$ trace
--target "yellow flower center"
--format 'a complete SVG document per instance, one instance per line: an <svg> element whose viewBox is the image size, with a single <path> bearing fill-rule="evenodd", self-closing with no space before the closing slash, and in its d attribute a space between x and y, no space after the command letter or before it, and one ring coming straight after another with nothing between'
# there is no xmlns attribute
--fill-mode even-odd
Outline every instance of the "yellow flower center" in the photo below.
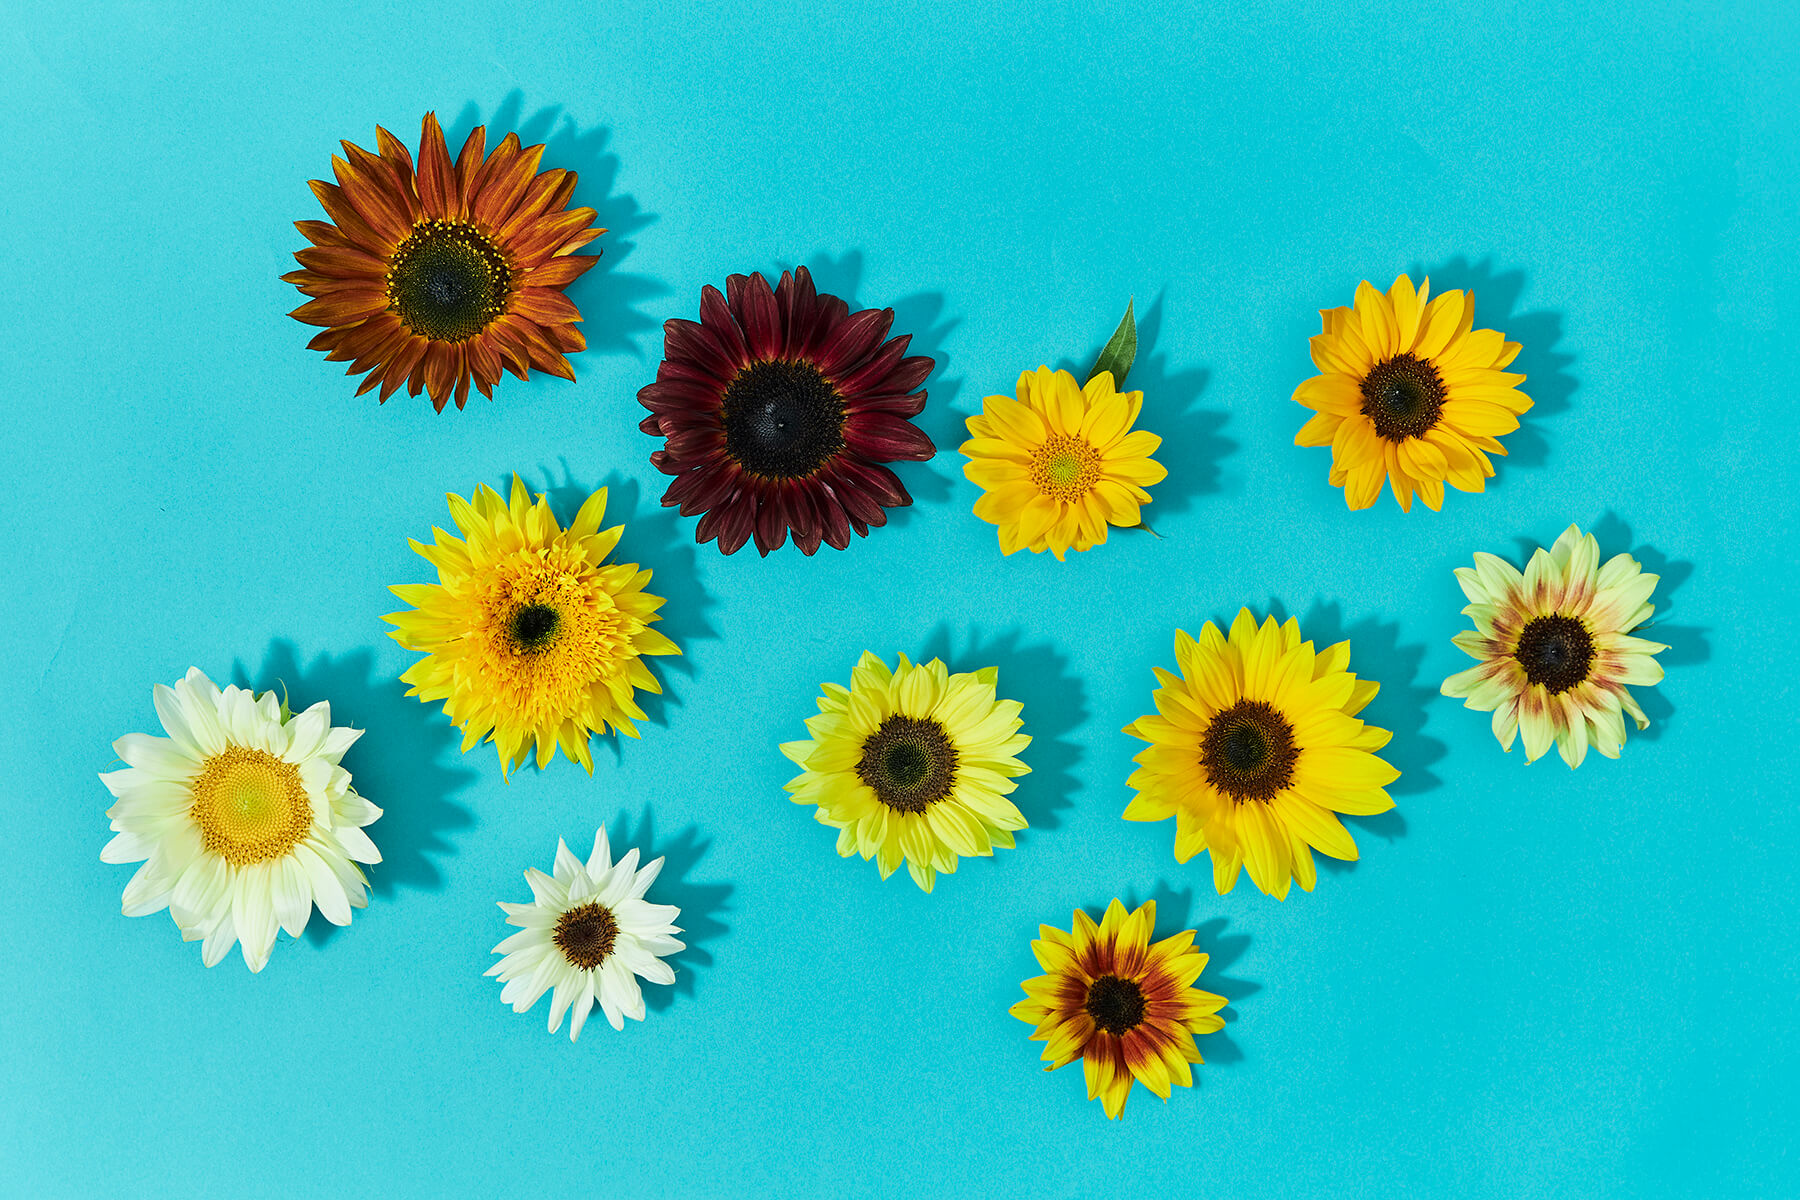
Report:
<svg viewBox="0 0 1800 1200"><path fill-rule="evenodd" d="M260 749L232 746L206 760L193 787L192 817L199 827L205 849L224 857L232 866L241 867L285 857L306 835L312 821L312 810L296 766Z"/></svg>
<svg viewBox="0 0 1800 1200"><path fill-rule="evenodd" d="M1096 449L1079 437L1062 434L1052 434L1033 455L1030 471L1031 480L1043 495L1066 502L1078 501L1088 493L1099 480L1101 472L1101 459Z"/></svg>
<svg viewBox="0 0 1800 1200"><path fill-rule="evenodd" d="M545 555L522 554L497 566L480 593L479 673L500 707L517 716L528 728L585 712L591 688L598 679L628 670L632 624L584 562L565 552Z"/></svg>

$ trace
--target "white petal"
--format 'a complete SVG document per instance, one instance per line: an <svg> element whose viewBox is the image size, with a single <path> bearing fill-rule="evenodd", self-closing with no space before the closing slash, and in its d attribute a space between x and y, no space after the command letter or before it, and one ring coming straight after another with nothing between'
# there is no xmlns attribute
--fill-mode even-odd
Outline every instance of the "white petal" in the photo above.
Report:
<svg viewBox="0 0 1800 1200"><path fill-rule="evenodd" d="M310 887L304 867L290 855L274 863L271 870L272 902L275 915L280 927L293 937L300 936L308 923L313 907Z"/></svg>
<svg viewBox="0 0 1800 1200"><path fill-rule="evenodd" d="M604 827L598 829L587 865L590 875L597 878L599 874L609 869L612 865L608 838Z"/></svg>
<svg viewBox="0 0 1800 1200"><path fill-rule="evenodd" d="M293 856L305 871L314 901L322 915L334 925L343 926L351 922L351 908L347 896L334 871L311 846L303 843L294 848Z"/></svg>
<svg viewBox="0 0 1800 1200"><path fill-rule="evenodd" d="M367 864L374 864L382 861L381 854L361 828L353 825L335 829L332 834L343 847L345 852L352 860Z"/></svg>

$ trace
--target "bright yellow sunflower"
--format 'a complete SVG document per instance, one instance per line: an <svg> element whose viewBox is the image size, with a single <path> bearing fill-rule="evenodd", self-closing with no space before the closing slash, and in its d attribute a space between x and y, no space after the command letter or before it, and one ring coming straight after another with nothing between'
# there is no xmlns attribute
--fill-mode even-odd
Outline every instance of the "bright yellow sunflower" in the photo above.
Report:
<svg viewBox="0 0 1800 1200"><path fill-rule="evenodd" d="M1345 861L1358 858L1356 844L1333 813L1375 814L1394 807L1385 788L1400 772L1374 754L1392 735L1356 717L1380 687L1347 671L1350 643L1341 642L1318 654L1301 636L1296 618L1279 626L1271 616L1259 627L1248 609L1241 609L1226 637L1209 621L1197 641L1178 630L1175 645L1180 677L1156 668L1160 687L1152 695L1158 714L1141 717L1123 731L1151 744L1133 759L1140 765L1128 782L1138 792L1123 814L1126 820L1153 821L1176 817L1175 858L1184 863L1203 848L1211 852L1216 890L1222 894L1232 889L1243 866L1260 890L1284 900L1292 880L1311 891L1317 877L1311 849Z"/></svg>
<svg viewBox="0 0 1800 1200"><path fill-rule="evenodd" d="M1037 1027L1030 1039L1047 1043L1042 1056L1052 1071L1082 1057L1090 1101L1099 1098L1109 1119L1120 1117L1135 1079L1167 1102L1173 1086L1191 1087L1190 1064L1203 1062L1194 1037L1219 1030L1224 1022L1217 1014L1227 999L1193 986L1209 957L1191 948L1196 933L1191 929L1150 945L1156 917L1153 900L1129 914L1115 897L1098 927L1084 911L1076 909L1071 933L1045 924L1031 947L1045 974L1022 983L1028 998L1012 1005L1010 1014Z"/></svg>
<svg viewBox="0 0 1800 1200"><path fill-rule="evenodd" d="M1166 478L1167 471L1150 457L1162 443L1158 435L1131 429L1142 407L1143 392L1118 393L1110 370L1099 372L1082 388L1068 372L1041 367L1018 377L1017 400L997 395L985 398L982 413L966 419L970 437L959 449L969 459L964 474L985 491L974 507L975 516L996 525L1003 555L1024 548L1039 554L1048 548L1060 562L1068 550L1085 551L1106 541L1109 524L1127 528L1140 524L1139 509L1151 499L1145 488Z"/></svg>
<svg viewBox="0 0 1800 1200"><path fill-rule="evenodd" d="M606 563L624 527L599 531L607 497L604 487L587 498L567 531L560 527L543 494L533 502L516 474L508 502L483 484L469 501L454 493L447 498L460 538L434 528L435 545L410 544L438 570L440 583L396 585L389 589L414 609L385 616L402 646L428 654L400 677L424 703L443 699L447 715L464 732L463 752L491 737L506 772L526 761L535 742L537 766L546 767L558 749L592 773L589 735L612 728L639 737L633 722L646 716L634 699L635 690L661 691L641 656L679 654L677 645L651 628L663 600L644 591L652 573L636 564Z"/></svg>
<svg viewBox="0 0 1800 1200"><path fill-rule="evenodd" d="M795 803L817 805L817 821L840 831L836 846L840 856L874 857L884 880L904 861L918 886L930 893L937 872L954 873L960 856L991 856L994 846L1014 847L1013 833L1028 823L1008 797L1028 767L1016 757L1032 739L1020 733L1022 704L996 698L997 668L951 675L939 659L915 666L903 654L892 671L879 656L866 651L853 673L851 686L824 683L819 714L805 721L812 739L782 744L781 749L804 772L785 785Z"/></svg>
<svg viewBox="0 0 1800 1200"><path fill-rule="evenodd" d="M1494 330L1473 330L1473 295L1454 290L1429 300L1429 278L1416 292L1408 276L1400 275L1385 296L1364 280L1357 289L1354 307L1321 310L1323 332L1311 339L1312 359L1322 374L1301 382L1292 398L1316 413L1296 435L1296 445L1332 447L1331 485L1343 488L1348 507L1361 510L1375 503L1385 479L1404 512L1409 511L1414 492L1433 510L1441 508L1444 482L1466 492L1481 492L1494 469L1487 455L1507 453L1497 438L1518 428L1517 416L1533 404L1517 387L1526 376L1504 372L1522 348Z"/></svg>

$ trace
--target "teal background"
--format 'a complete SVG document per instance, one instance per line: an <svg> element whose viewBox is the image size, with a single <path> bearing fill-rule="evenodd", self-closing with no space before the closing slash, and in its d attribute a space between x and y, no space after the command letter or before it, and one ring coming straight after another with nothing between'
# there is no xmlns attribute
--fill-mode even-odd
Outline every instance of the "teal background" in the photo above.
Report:
<svg viewBox="0 0 1800 1200"><path fill-rule="evenodd" d="M1776 4L1110 5L656 4L48 4L11 10L0 34L0 102L11 119L0 240L7 583L0 596L5 791L0 1190L16 1196L1782 1196L1798 1194L1793 600L1800 36ZM370 147L379 121L413 144L428 108L460 139L474 123L544 141L609 227L603 265L570 290L587 319L577 384L538 378L440 415L404 396L380 408L306 345L283 273L340 136ZM659 503L634 391L654 375L664 318L694 315L702 284L801 263L854 304L886 306L938 363L922 423L944 451L901 472L918 503L844 553L720 556ZM343 931L315 924L252 977L236 955L209 972L167 919L119 916L128 869L100 864L112 739L156 726L149 692L189 667L322 700L369 733L345 761L384 817L371 906ZM504 782L491 747L461 756L440 711L403 698L386 585L429 578L406 541L448 521L443 496L520 472L568 513L601 482L684 647L643 737ZM1353 667L1385 685L1368 716L1395 731L1398 811L1355 823L1363 858L1281 904L1249 888L1216 897L1206 861L1173 862L1171 825L1124 824L1130 738L1177 629L1229 618L1241 604L1299 615L1310 638L1353 638ZM1033 735L1019 849L969 863L929 896L852 858L780 790L821 680L844 680L864 648L995 665ZM1346 511L1323 452L1292 446L1316 313L1404 270L1475 290L1478 322L1519 339L1535 407L1486 495L1451 494L1443 512ZM1669 673L1619 762L1524 764L1436 685L1462 664L1455 565L1549 541L1573 520L1662 573L1656 629ZM1038 362L1085 367L1132 295L1142 316L1143 425L1165 437L1153 525L1068 561L1000 554L955 454L962 418ZM1196 926L1231 1023L1205 1040L1196 1087L1165 1106L1140 1088L1118 1124L1085 1099L1079 1068L1043 1075L1026 1027L1009 1017L1037 924L1155 896L1162 933ZM549 1036L544 1005L514 1017L483 974L521 875L600 826L670 863L651 898L682 905L691 945L643 1024Z"/></svg>

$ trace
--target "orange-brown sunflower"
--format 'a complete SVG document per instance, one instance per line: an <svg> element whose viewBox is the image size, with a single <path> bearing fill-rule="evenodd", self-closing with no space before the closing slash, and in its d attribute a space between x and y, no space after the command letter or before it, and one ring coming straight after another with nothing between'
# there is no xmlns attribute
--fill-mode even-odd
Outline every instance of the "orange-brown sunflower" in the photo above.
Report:
<svg viewBox="0 0 1800 1200"><path fill-rule="evenodd" d="M438 412L453 397L462 408L472 382L488 398L503 369L525 380L533 367L573 381L567 354L586 347L575 326L582 316L562 290L597 262L597 256L575 253L600 234L593 208L566 209L578 177L560 168L538 173L543 145L523 149L513 133L486 155L484 127L473 129L453 164L434 114L424 116L417 169L407 149L385 129L377 127L378 155L343 141L345 157L331 160L338 183L310 182L331 221L302 220L295 225L314 245L295 254L302 268L282 277L312 299L290 315L324 329L308 347L327 351L327 361L350 361L346 374L367 374L356 394L379 388L383 403L403 382L414 397L425 389Z"/></svg>

